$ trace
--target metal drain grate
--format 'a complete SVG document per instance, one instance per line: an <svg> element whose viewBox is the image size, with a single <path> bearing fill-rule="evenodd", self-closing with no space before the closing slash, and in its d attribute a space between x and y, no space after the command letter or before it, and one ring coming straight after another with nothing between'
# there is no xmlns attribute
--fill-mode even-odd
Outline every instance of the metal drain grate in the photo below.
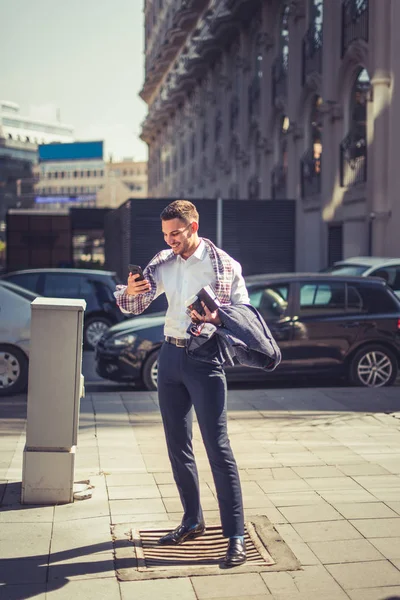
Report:
<svg viewBox="0 0 400 600"><path fill-rule="evenodd" d="M209 526L204 535L193 540L189 540L180 546L170 545L163 546L158 544L158 539L170 531L166 529L150 529L132 530L132 540L135 548L138 571L161 570L175 569L181 567L219 566L225 557L227 545L227 539L223 537L221 526ZM246 523L245 534L247 557L246 565L262 567L274 565L275 563L258 536L252 523Z"/></svg>

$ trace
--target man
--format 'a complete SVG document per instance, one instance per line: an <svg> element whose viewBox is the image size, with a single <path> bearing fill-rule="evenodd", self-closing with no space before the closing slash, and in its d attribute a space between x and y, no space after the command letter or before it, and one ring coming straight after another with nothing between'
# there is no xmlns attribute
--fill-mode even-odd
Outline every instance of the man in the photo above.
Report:
<svg viewBox="0 0 400 600"><path fill-rule="evenodd" d="M218 499L223 533L229 540L225 560L226 567L245 563L244 520L241 488L237 466L231 448L227 432L226 402L227 398L226 378L218 356L218 344L212 337L202 348L202 359L197 360L186 351L189 337L188 327L201 319L218 327L222 325L217 310L213 314L204 306L205 318L193 310L190 316L186 313L185 301L207 285L211 285L222 304L235 304L250 303L239 263L208 240L198 237L199 217L196 207L189 201L179 200L171 203L161 213L162 231L166 242L172 249L162 251L154 257L144 271L145 281L137 281L139 275L128 275L128 286L119 286L115 294L119 307L125 312L140 314L160 293L165 293L168 301L164 332L165 338L158 360L158 388L159 402L171 466L184 510L181 525L158 541L162 544L178 544L201 535L206 531L200 500L198 473L192 447L192 407L194 407L212 471Z"/></svg>

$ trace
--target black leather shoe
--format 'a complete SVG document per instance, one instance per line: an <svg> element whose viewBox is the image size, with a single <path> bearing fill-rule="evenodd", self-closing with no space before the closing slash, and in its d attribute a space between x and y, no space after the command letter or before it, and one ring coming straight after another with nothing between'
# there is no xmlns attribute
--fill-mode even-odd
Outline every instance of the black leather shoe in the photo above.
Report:
<svg viewBox="0 0 400 600"><path fill-rule="evenodd" d="M224 563L228 567L232 567L237 566L243 564L246 560L246 551L245 542L238 538L230 538L229 541Z"/></svg>
<svg viewBox="0 0 400 600"><path fill-rule="evenodd" d="M157 543L164 545L179 545L187 540L196 538L204 534L206 530L205 523L199 523L192 526L188 526L181 524L175 529L159 539Z"/></svg>

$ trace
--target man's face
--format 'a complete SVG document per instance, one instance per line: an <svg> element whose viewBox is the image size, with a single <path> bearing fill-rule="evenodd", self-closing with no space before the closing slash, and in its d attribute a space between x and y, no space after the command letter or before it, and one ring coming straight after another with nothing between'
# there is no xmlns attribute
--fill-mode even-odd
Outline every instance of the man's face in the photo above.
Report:
<svg viewBox="0 0 400 600"><path fill-rule="evenodd" d="M197 223L186 224L183 220L177 218L169 220L162 221L162 231L166 242L172 249L176 255L185 255L191 248L193 241L193 234L197 228Z"/></svg>

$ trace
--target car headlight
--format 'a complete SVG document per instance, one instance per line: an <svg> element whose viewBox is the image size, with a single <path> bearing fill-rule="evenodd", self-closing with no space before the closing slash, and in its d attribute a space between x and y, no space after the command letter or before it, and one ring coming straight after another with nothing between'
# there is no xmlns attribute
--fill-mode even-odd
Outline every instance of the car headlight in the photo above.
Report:
<svg viewBox="0 0 400 600"><path fill-rule="evenodd" d="M107 345L120 347L128 346L132 345L135 341L137 337L136 335L132 334L127 334L120 336L111 338L107 341Z"/></svg>

